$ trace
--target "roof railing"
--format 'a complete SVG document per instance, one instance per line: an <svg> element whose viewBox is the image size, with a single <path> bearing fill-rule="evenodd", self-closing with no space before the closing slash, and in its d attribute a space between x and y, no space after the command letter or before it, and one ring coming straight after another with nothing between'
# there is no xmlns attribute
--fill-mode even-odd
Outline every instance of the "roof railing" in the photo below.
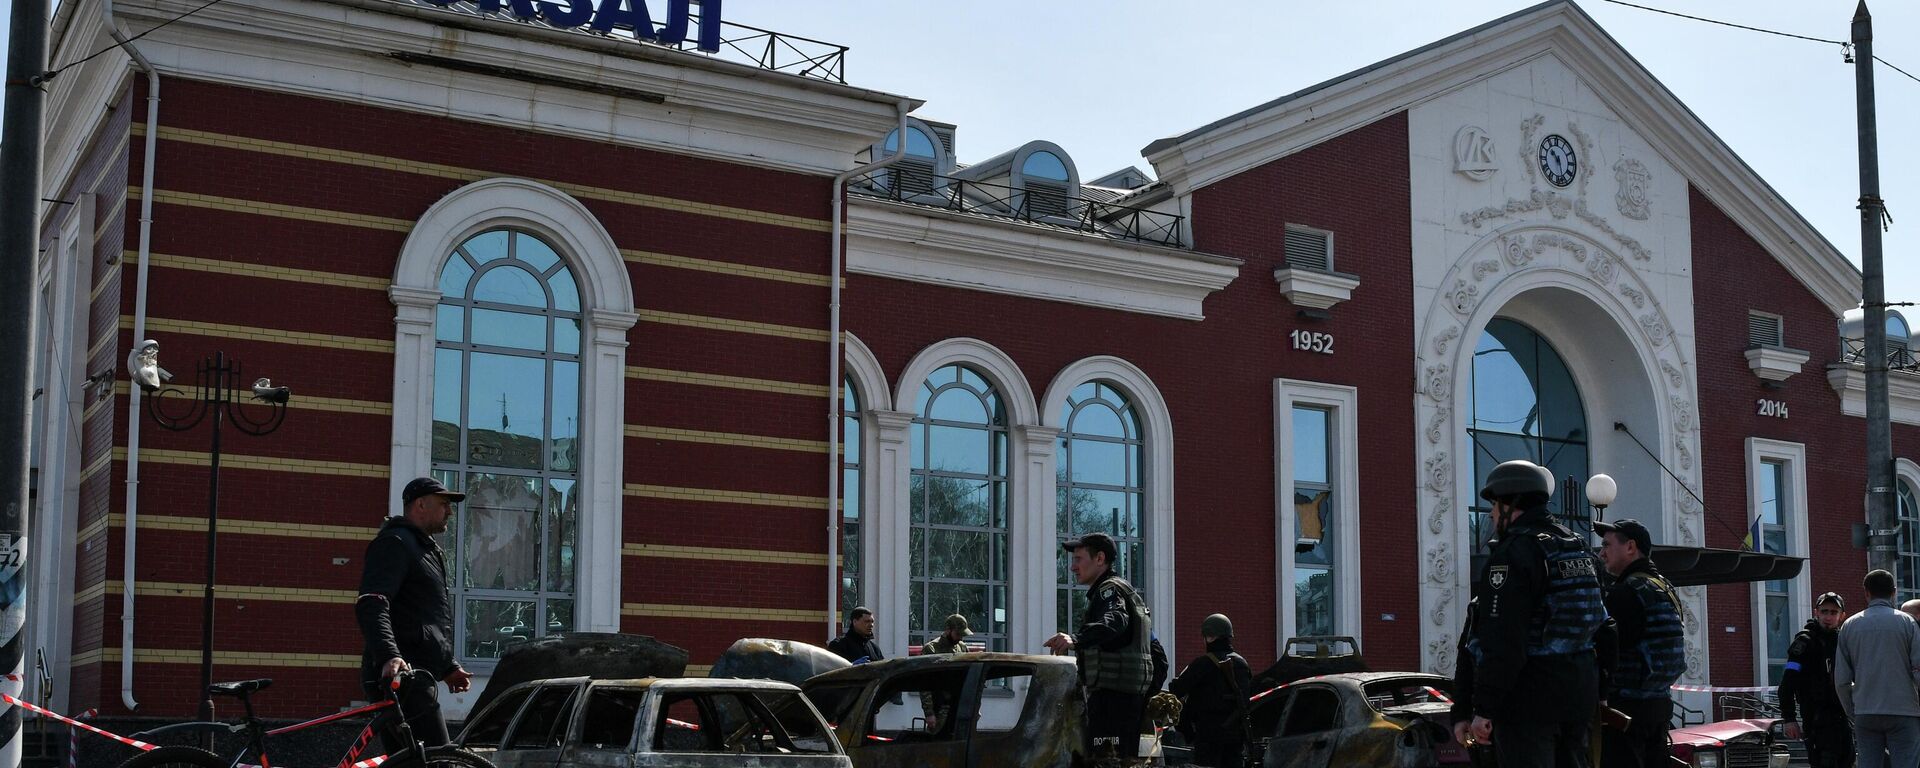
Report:
<svg viewBox="0 0 1920 768"><path fill-rule="evenodd" d="M976 215L1025 222L1117 239L1184 249L1184 216L1140 207L1074 198L1061 199L1055 190L1021 188L949 176L901 173L897 166L862 176L847 187L850 194Z"/></svg>

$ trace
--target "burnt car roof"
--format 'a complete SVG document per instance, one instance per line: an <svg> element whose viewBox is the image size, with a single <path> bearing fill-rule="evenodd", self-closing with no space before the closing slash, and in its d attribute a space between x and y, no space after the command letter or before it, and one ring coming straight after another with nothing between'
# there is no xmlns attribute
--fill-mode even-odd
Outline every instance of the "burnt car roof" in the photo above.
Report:
<svg viewBox="0 0 1920 768"><path fill-rule="evenodd" d="M1356 682L1362 685L1388 679L1407 679L1411 678L1449 682L1448 678L1437 674L1422 672L1396 672L1385 671L1379 672L1336 673L1300 679L1292 684L1298 684L1319 681L1323 682L1344 680Z"/></svg>
<svg viewBox="0 0 1920 768"><path fill-rule="evenodd" d="M1074 667L1077 661L1070 657L999 652L970 652L966 653L906 657L867 663L822 673L808 680L808 684L816 683L865 681L884 676L903 670L914 670L997 662Z"/></svg>
<svg viewBox="0 0 1920 768"><path fill-rule="evenodd" d="M528 681L516 684L507 690L525 686L591 683L597 686L638 688L647 689L656 688L667 691L684 690L776 690L799 691L798 687L785 682L760 679L700 678L654 678L604 679L579 676L563 678L551 678Z"/></svg>

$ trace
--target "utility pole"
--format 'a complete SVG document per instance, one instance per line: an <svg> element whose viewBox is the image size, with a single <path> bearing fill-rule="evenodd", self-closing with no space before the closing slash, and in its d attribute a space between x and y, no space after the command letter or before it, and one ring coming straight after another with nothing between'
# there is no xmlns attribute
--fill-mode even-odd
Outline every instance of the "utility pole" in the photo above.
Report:
<svg viewBox="0 0 1920 768"><path fill-rule="evenodd" d="M5 80L6 104L0 123L0 372L0 439L0 671L9 675L0 682L0 689L17 697L23 689L26 601L25 576L29 438L27 408L29 403L35 266L38 251L43 97L39 79L46 70L47 0L13 0ZM0 766L18 766L23 754L20 709L9 705L0 710Z"/></svg>
<svg viewBox="0 0 1920 768"><path fill-rule="evenodd" d="M1859 1L1850 32L1856 71L1857 129L1860 183L1860 198L1865 356L1867 442L1866 451L1867 476L1866 509L1871 532L1869 558L1871 569L1896 570L1898 525L1892 461L1883 265L1881 235L1886 209L1879 193L1871 18L1865 0Z"/></svg>

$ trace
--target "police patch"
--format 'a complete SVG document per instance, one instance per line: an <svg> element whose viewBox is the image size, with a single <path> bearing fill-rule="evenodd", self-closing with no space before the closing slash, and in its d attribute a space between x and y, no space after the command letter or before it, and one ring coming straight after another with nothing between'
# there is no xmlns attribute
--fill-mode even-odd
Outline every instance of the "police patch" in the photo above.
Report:
<svg viewBox="0 0 1920 768"><path fill-rule="evenodd" d="M1574 558L1557 561L1558 570L1560 579L1568 579L1578 577L1595 577L1594 564L1592 558Z"/></svg>
<svg viewBox="0 0 1920 768"><path fill-rule="evenodd" d="M1503 587L1507 579L1509 566L1491 566L1488 570L1488 582L1491 587L1495 589L1499 589Z"/></svg>

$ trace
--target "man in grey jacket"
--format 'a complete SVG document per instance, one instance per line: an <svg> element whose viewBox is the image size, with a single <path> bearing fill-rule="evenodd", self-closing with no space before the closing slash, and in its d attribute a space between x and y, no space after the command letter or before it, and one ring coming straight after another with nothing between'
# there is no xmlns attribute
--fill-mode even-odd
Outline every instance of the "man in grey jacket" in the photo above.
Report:
<svg viewBox="0 0 1920 768"><path fill-rule="evenodd" d="M1834 664L1834 685L1843 708L1855 725L1858 768L1920 765L1920 625L1892 605L1896 585L1892 573L1876 569L1866 575L1863 584L1870 599L1869 607L1847 620L1841 627Z"/></svg>

